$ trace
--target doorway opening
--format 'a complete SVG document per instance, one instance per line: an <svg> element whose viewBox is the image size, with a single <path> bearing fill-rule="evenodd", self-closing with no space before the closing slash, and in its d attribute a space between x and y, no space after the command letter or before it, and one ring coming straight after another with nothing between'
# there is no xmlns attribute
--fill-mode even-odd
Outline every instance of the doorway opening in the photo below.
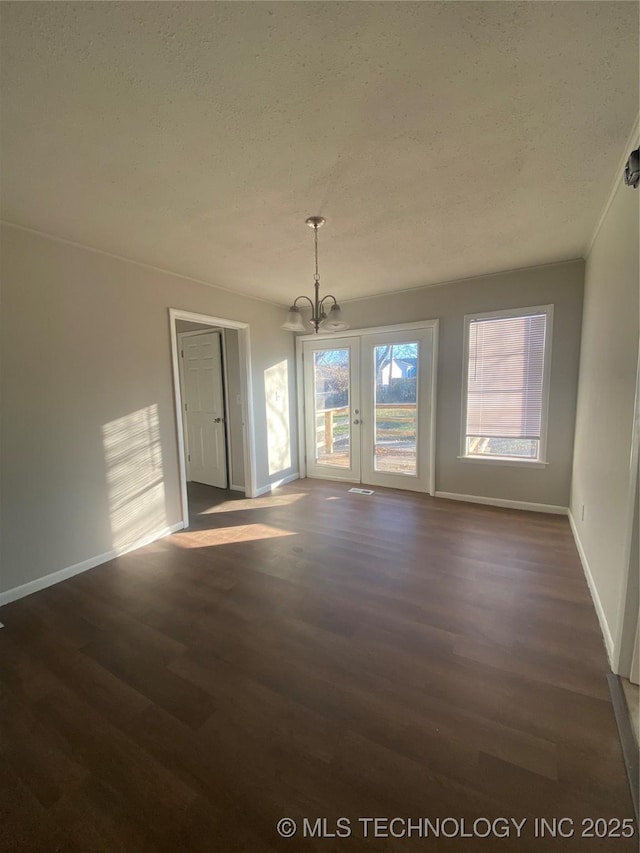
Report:
<svg viewBox="0 0 640 853"><path fill-rule="evenodd" d="M169 309L176 421L183 521L185 528L189 526L189 491L215 488L244 493L246 497L256 496L255 455L251 379L249 327L245 323L173 309Z"/></svg>

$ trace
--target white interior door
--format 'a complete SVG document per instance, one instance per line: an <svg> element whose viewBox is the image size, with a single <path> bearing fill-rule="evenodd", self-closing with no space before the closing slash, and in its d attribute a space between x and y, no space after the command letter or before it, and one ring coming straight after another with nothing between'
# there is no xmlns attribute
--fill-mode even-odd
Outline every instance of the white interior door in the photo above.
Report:
<svg viewBox="0 0 640 853"><path fill-rule="evenodd" d="M306 455L308 476L360 482L359 342L357 338L333 339L329 342L316 339L304 342L303 347L305 401Z"/></svg>
<svg viewBox="0 0 640 853"><path fill-rule="evenodd" d="M435 327L431 326L398 331L390 330L325 340L315 338L303 341L306 454L306 467L308 476L433 493L433 395L435 347Z"/></svg>
<svg viewBox="0 0 640 853"><path fill-rule="evenodd" d="M222 488L227 488L227 459L225 439L224 404L221 352L221 332L206 333L182 336L182 351L187 449L187 479Z"/></svg>

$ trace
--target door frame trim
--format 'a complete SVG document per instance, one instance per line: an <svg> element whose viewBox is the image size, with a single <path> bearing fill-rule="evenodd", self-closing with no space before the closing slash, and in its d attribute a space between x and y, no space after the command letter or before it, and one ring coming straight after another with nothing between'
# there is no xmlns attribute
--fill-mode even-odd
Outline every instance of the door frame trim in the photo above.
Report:
<svg viewBox="0 0 640 853"><path fill-rule="evenodd" d="M303 345L304 341L340 339L347 337L358 337L423 329L431 329L433 333L433 354L431 375L430 428L431 437L429 457L429 485L428 494L434 497L436 490L435 470L436 452L436 421L439 325L439 319L432 319L399 324L347 330L329 335L316 334L300 335L296 336L296 379L298 426L299 469L300 479L307 476L304 378L303 361Z"/></svg>
<svg viewBox="0 0 640 853"><path fill-rule="evenodd" d="M173 308L168 308L169 319L174 397L174 413L177 436L182 515L184 527L188 527L189 522L183 418L182 420L183 403L180 376L179 352L176 321L181 320L222 328L234 329L238 331L239 358L240 364L240 381L242 400L242 413L244 425L243 434L245 478L245 493L247 497L255 497L257 492L256 477L256 458L251 363L250 328L248 323L241 322Z"/></svg>

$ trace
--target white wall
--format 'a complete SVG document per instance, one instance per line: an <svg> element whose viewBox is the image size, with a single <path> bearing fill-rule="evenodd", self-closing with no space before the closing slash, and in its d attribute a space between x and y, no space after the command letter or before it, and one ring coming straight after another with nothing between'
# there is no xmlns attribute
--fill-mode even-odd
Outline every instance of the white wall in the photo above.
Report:
<svg viewBox="0 0 640 853"><path fill-rule="evenodd" d="M573 474L570 508L576 534L583 556L609 652L621 627L619 608L625 594L632 523L632 500L634 492L631 459L638 358L639 324L639 191L624 186L622 178L587 259Z"/></svg>
<svg viewBox="0 0 640 853"><path fill-rule="evenodd" d="M289 395L294 395L294 348L291 334L280 330L282 308L9 226L2 226L1 406L2 465L0 591L6 591L103 555L179 522L181 515L168 312L169 307L250 323L258 488L295 473L292 467L269 474L265 377L270 369L283 363L289 364ZM297 459L297 447L291 447L291 459ZM295 427L288 431L295 443Z"/></svg>
<svg viewBox="0 0 640 853"><path fill-rule="evenodd" d="M363 328L438 318L440 322L438 364L436 457L436 490L441 492L547 505L566 508L569 502L581 321L584 263L578 260L565 263L531 268L413 290L408 292L341 303L345 316L353 328ZM511 467L489 462L463 461L459 459L462 399L464 314L553 303L554 309L547 457L549 464L543 468Z"/></svg>

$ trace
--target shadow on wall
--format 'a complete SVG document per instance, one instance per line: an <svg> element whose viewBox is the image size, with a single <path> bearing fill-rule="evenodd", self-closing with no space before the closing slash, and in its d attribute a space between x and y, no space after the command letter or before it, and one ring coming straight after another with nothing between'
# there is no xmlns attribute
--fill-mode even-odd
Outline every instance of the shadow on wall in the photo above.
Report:
<svg viewBox="0 0 640 853"><path fill-rule="evenodd" d="M108 489L110 521L113 549L124 549L167 528L164 477L157 404L153 404L102 426L104 452Z"/></svg>
<svg viewBox="0 0 640 853"><path fill-rule="evenodd" d="M287 360L283 361L265 370L264 376L268 448L269 475L275 475L291 468L291 457L289 401L288 366Z"/></svg>

